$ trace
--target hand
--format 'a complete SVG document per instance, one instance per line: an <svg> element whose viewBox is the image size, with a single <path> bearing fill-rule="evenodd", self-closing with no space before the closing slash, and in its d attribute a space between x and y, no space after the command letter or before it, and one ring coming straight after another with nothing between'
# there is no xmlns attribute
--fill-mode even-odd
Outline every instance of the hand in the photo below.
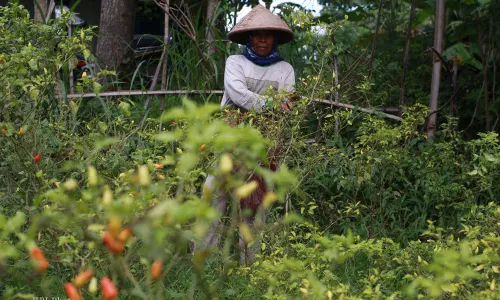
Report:
<svg viewBox="0 0 500 300"><path fill-rule="evenodd" d="M287 96L287 101L290 102L295 102L299 100L300 99L299 96L298 96L295 94L291 94L288 98Z"/></svg>
<svg viewBox="0 0 500 300"><path fill-rule="evenodd" d="M282 103L281 106L285 112L289 112L292 107L292 104L290 103Z"/></svg>

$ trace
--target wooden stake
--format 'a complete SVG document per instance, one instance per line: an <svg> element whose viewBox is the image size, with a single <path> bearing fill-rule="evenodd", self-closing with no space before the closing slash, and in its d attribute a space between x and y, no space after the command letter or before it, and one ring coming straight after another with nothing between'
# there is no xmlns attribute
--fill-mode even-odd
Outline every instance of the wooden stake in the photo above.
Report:
<svg viewBox="0 0 500 300"><path fill-rule="evenodd" d="M162 90L166 90L167 65L167 61L168 57L167 49L169 41L169 0L166 0L164 7L165 12L164 23L165 21L164 28L164 57L162 62L163 64L162 77L161 88ZM160 111L163 112L167 94L165 94L160 104Z"/></svg>
<svg viewBox="0 0 500 300"><path fill-rule="evenodd" d="M74 78L73 73L74 65L71 64L71 60L69 63L68 61L69 71L69 85L70 93L73 94L74 94ZM68 26L68 35L71 40L72 34L72 30L71 23L69 23Z"/></svg>

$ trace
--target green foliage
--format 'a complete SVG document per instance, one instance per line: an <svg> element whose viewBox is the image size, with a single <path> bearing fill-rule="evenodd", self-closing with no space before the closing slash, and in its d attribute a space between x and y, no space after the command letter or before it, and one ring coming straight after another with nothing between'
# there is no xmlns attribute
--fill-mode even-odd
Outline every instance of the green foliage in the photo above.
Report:
<svg viewBox="0 0 500 300"><path fill-rule="evenodd" d="M302 68L296 90L302 97L294 101L290 113L281 109L283 102L293 100L288 93L268 91L274 105L262 113L219 110L218 105L197 105L188 99L177 99L165 113L138 123L138 116L145 113L133 99L64 99L64 89L55 84L76 55L85 52L92 32L80 31L71 39L65 35L64 23L33 24L23 8L14 4L1 9L0 103L3 111L0 121L0 271L0 294L5 299L64 296L63 285L83 270L92 269L96 278L110 277L119 289L120 298L164 299L191 298L340 299L499 298L497 283L500 279L500 238L498 198L500 147L497 133L480 134L478 138L466 141L460 136L455 118L444 122L434 141L428 143L421 129L429 112L421 104L407 107L401 123L353 110L336 110L310 100L320 97L332 99L338 90L344 99L356 104L377 103L383 96L371 92L379 86L361 73L335 87L331 64L334 54L341 56L359 48L349 45L347 33L355 28L345 20L322 23L328 35L321 37L308 33L317 24L307 12L291 13L289 20L314 52L308 62L321 59ZM254 237L260 241L260 253L253 265L237 266L235 243L240 225L238 204L250 173L260 174L277 195L269 194L270 220ZM192 246L204 239L208 227L218 216L211 204L215 192L202 187L208 173L215 176L216 187L232 193L222 250L192 251ZM197 74L200 59L198 51L192 48L177 59L186 64L171 73L171 87L200 89L210 85L210 74ZM101 90L96 78L113 74L105 73L78 81L77 88L83 91ZM117 247L105 237L120 229L132 229L132 236ZM35 246L42 250L50 267L44 272L34 272L41 265L32 253ZM155 279L151 273L154 260L163 262L162 274ZM78 290L88 300L101 295L84 286ZM335 34L338 42L332 46L331 37Z"/></svg>
<svg viewBox="0 0 500 300"><path fill-rule="evenodd" d="M313 225L307 223L286 225L263 233L274 247L263 246L264 250L260 261L249 268L240 268L239 273L251 279L251 284L256 287L261 287L266 299L308 298L313 299L369 299L432 298L453 297L463 299L478 298L499 299L496 283L500 279L499 262L498 218L500 210L495 204L491 203L486 206L473 206L467 217L475 216L473 221L465 221L461 232L457 235L436 227L431 222L425 239L411 242L404 248L388 238L366 240L349 233L345 236L331 235L326 234ZM278 243L273 239L286 240L286 243Z"/></svg>

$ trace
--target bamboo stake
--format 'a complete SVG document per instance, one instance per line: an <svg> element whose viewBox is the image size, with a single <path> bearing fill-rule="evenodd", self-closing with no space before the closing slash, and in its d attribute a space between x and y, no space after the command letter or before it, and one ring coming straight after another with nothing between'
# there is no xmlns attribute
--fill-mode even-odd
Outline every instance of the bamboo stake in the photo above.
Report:
<svg viewBox="0 0 500 300"><path fill-rule="evenodd" d="M169 0L166 0L164 7L165 12L164 23L165 21L164 28L164 57L162 62L163 64L162 75L161 88L162 90L166 90L167 65L167 61L168 57L167 49L169 41ZM161 101L160 104L160 111L163 112L167 94L164 94L164 96Z"/></svg>
<svg viewBox="0 0 500 300"><path fill-rule="evenodd" d="M52 13L55 8L55 1L53 0L51 0L49 4L48 10L47 10L45 18L45 23L49 23L48 22L50 19Z"/></svg>
<svg viewBox="0 0 500 300"><path fill-rule="evenodd" d="M74 65L71 64L71 61L68 62L69 72L69 89L71 94L74 94L74 78L73 73ZM71 40L72 34L72 26L70 22L68 25L68 35Z"/></svg>
<svg viewBox="0 0 500 300"><path fill-rule="evenodd" d="M160 60L155 71L154 77L150 87L148 93L141 93L148 95L144 105L144 111L146 111L148 109L150 101L150 99L149 95L152 95L151 91L152 92L153 92L158 80L159 75L162 64L162 62L166 53L165 49L164 49L160 58ZM121 91L124 92L126 91ZM133 91L128 91L131 92Z"/></svg>

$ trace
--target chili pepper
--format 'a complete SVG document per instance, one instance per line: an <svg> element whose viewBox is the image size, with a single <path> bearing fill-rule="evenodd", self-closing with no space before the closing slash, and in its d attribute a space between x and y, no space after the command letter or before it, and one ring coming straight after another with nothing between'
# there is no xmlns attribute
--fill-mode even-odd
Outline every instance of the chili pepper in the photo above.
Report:
<svg viewBox="0 0 500 300"><path fill-rule="evenodd" d="M130 237L133 233L131 229L127 228L126 228L119 233L117 238L119 242L125 243Z"/></svg>
<svg viewBox="0 0 500 300"><path fill-rule="evenodd" d="M118 296L118 291L116 287L112 281L107 277L105 277L101 279L101 290L103 297L107 300L113 300L117 298Z"/></svg>
<svg viewBox="0 0 500 300"><path fill-rule="evenodd" d="M41 155L42 154L38 153L33 157L35 158L33 158L35 163L36 163L41 159Z"/></svg>
<svg viewBox="0 0 500 300"><path fill-rule="evenodd" d="M64 284L64 286L67 295L70 300L81 300L83 299L78 290L74 285L68 282Z"/></svg>
<svg viewBox="0 0 500 300"><path fill-rule="evenodd" d="M123 252L123 244L115 239L108 231L106 231L103 236L103 240L108 249L114 254L119 254Z"/></svg>
<svg viewBox="0 0 500 300"><path fill-rule="evenodd" d="M93 277L90 282L88 288L89 293L92 293L90 294L95 295L97 292L98 287L97 286L97 279L94 277Z"/></svg>
<svg viewBox="0 0 500 300"><path fill-rule="evenodd" d="M156 259L152 265L151 269L151 273L153 280L157 280L162 272L163 262L161 259Z"/></svg>
<svg viewBox="0 0 500 300"><path fill-rule="evenodd" d="M31 257L32 257L35 262L36 260L37 266L35 267L35 271L42 273L46 271L48 269L49 265L41 249L37 247L36 247L32 249L31 250Z"/></svg>
<svg viewBox="0 0 500 300"><path fill-rule="evenodd" d="M93 276L93 272L91 270L87 270L82 272L75 277L73 281L76 287L81 287L87 283L92 277Z"/></svg>

